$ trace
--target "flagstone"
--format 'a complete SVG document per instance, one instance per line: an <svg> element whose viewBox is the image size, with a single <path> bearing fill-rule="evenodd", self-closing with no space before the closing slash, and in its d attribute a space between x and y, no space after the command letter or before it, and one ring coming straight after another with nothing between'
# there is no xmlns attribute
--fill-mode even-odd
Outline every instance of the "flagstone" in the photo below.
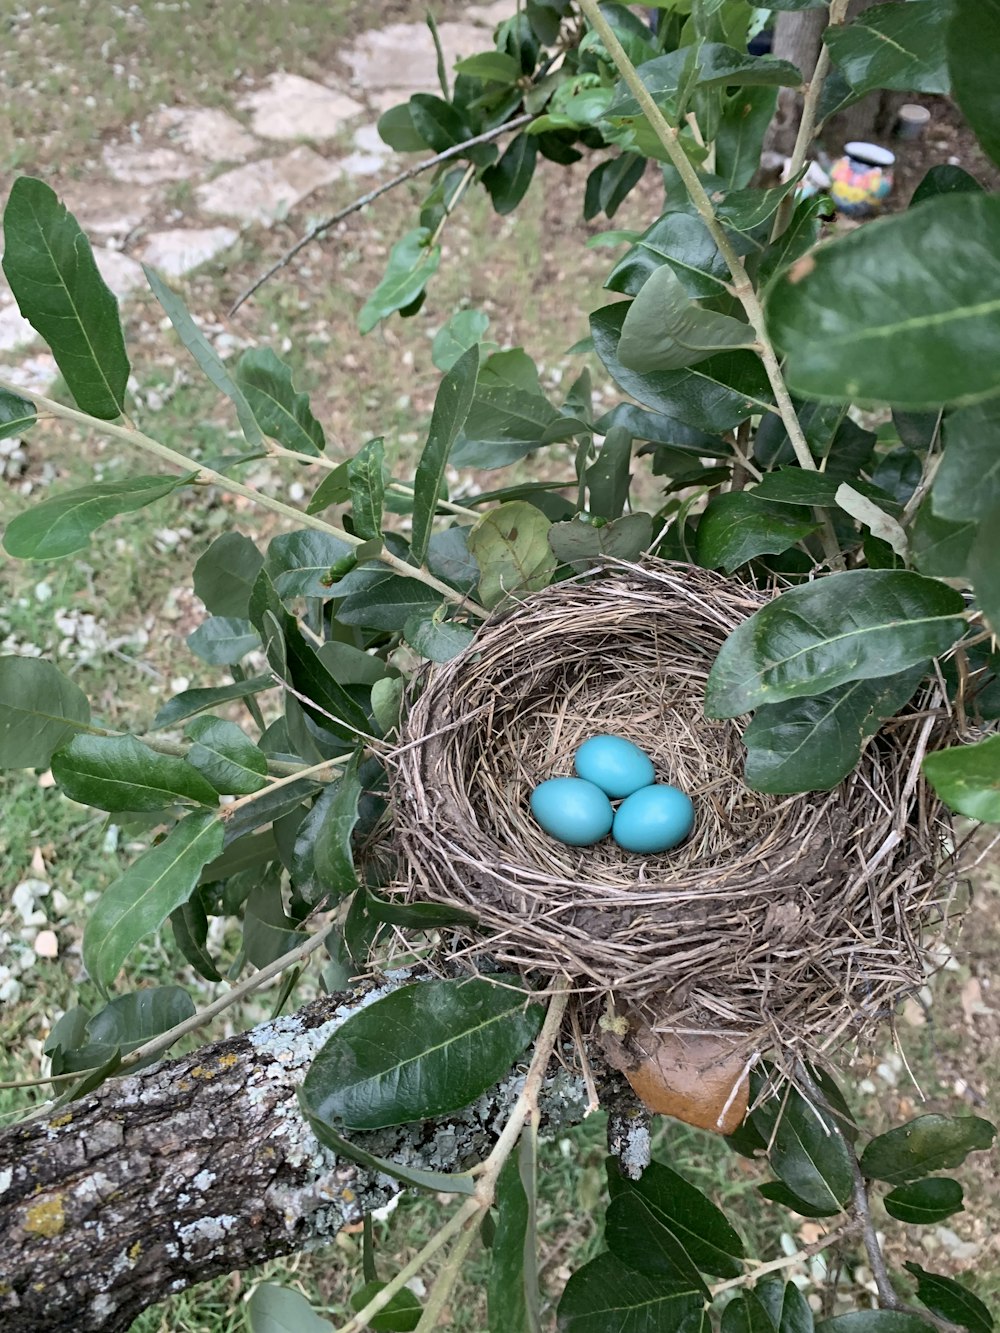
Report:
<svg viewBox="0 0 1000 1333"><path fill-rule="evenodd" d="M240 106L252 112L252 126L255 133L265 138L280 140L323 140L339 135L346 123L365 112L362 104L347 95L309 79L294 74L278 73L271 76L266 86L249 94L241 100Z"/></svg>
<svg viewBox="0 0 1000 1333"><path fill-rule="evenodd" d="M206 214L235 218L245 223L262 222L269 224L283 216L309 194L342 174L339 164L325 159L307 147L301 145L280 158L267 158L235 168L196 188L195 195L200 209Z"/></svg>
<svg viewBox="0 0 1000 1333"><path fill-rule="evenodd" d="M240 234L231 227L218 226L210 228L178 228L150 234L143 243L141 254L143 261L169 277L181 277L214 258L234 244Z"/></svg>

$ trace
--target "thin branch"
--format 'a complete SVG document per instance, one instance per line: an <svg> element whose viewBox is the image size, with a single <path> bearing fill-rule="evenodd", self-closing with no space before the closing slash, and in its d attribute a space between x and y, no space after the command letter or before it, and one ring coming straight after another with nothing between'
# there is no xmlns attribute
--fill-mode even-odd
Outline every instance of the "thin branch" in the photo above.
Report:
<svg viewBox="0 0 1000 1333"><path fill-rule="evenodd" d="M784 1255L776 1259L756 1266L750 1272L714 1285L710 1289L713 1298L723 1292L751 1285L764 1275L781 1270L807 1260L844 1239L857 1233L859 1229L858 1223L852 1219L813 1243L804 1246L791 1255Z"/></svg>
<svg viewBox="0 0 1000 1333"><path fill-rule="evenodd" d="M442 1327L441 1318L444 1308L460 1277L467 1254L478 1233L478 1228L469 1222L455 1244L453 1249L434 1282L433 1288L416 1327L416 1333L432 1333Z"/></svg>
<svg viewBox="0 0 1000 1333"><path fill-rule="evenodd" d="M470 163L450 199L444 207L443 214L434 231L427 243L427 249L431 251L437 243L450 217L457 207L475 175L475 164Z"/></svg>
<svg viewBox="0 0 1000 1333"><path fill-rule="evenodd" d="M230 317L268 280L287 265L305 247L335 225L373 202L382 195L440 164L465 155L469 148L488 143L529 123L536 118L531 114L524 114L439 153L399 173L388 181L376 187L330 217L315 225L246 289L238 297L228 312Z"/></svg>
<svg viewBox="0 0 1000 1333"><path fill-rule="evenodd" d="M767 332L763 312L757 293L746 272L743 262L716 216L712 202L702 182L679 142L679 130L669 123L640 77L617 37L598 7L598 0L580 0L580 7L603 43L682 180L691 199L729 269L733 279L732 292L742 306L756 339L777 407L800 467L809 471L817 470L786 386L774 347ZM833 568L843 568L843 561L829 516L818 510L816 516L821 525L826 561Z"/></svg>
<svg viewBox="0 0 1000 1333"><path fill-rule="evenodd" d="M220 815L223 820L228 820L238 810L280 789L301 779L309 777L329 768L343 767L348 761L349 756L341 756L324 760L309 766L301 768L231 802L220 809Z"/></svg>
<svg viewBox="0 0 1000 1333"><path fill-rule="evenodd" d="M813 74L808 84L803 103L802 114L787 172L788 177L794 179L805 165L805 159L815 133L817 111L821 94L831 63L829 46L822 42ZM794 188L781 201L777 210L770 238L772 243L784 233L790 221L796 201ZM845 22L849 0L832 0L829 7L828 26L838 26Z"/></svg>

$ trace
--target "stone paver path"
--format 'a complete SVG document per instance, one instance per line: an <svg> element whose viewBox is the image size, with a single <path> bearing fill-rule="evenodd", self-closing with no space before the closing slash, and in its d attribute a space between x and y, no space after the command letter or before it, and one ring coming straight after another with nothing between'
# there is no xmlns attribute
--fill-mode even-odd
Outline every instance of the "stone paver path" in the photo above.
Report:
<svg viewBox="0 0 1000 1333"><path fill-rule="evenodd" d="M109 286L122 301L146 286L139 260L177 281L222 254L237 241L241 227L274 225L319 188L341 179L370 179L394 169L393 155L377 134L377 115L419 90L438 92L436 54L426 25L393 23L367 30L339 54L349 78L331 74L319 81L280 71L236 102L231 111L197 107L163 107L102 150L106 178L67 184L61 195L91 239L98 265ZM43 390L57 377L54 360L38 346L32 327L22 318L5 283L0 278L0 373L25 387ZM491 48L492 27L513 13L512 0L498 0L491 4L467 6L461 22L443 22L438 28L449 71L458 57ZM188 186L188 197L177 197Z"/></svg>

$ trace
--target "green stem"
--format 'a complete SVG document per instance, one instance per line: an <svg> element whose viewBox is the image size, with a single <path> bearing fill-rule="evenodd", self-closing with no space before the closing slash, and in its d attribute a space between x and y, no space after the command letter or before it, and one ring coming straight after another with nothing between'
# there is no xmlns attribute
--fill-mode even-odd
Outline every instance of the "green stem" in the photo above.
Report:
<svg viewBox="0 0 1000 1333"><path fill-rule="evenodd" d="M445 1306L461 1274L463 1265L470 1248L477 1235L478 1227L470 1220L461 1234L436 1279L429 1298L416 1328L416 1333L433 1333L441 1327L440 1319Z"/></svg>
<svg viewBox="0 0 1000 1333"><path fill-rule="evenodd" d="M141 432L98 419L29 390L25 390L0 379L0 388L30 399L36 406L56 416L90 429L96 429L142 450L188 473L197 473L199 482L215 484L227 491L244 497L305 527L328 534L353 547L365 545L364 539L256 490L164 445ZM400 575L423 583L451 602L480 618L486 618L487 611L435 577L425 568L412 565L384 548L372 558Z"/></svg>
<svg viewBox="0 0 1000 1333"><path fill-rule="evenodd" d="M678 130L668 122L643 82L617 37L598 7L598 0L580 0L580 7L607 50L682 180L693 203L730 271L733 281L731 290L742 306L759 346L761 359L769 380L777 408L800 466L805 470L817 470L786 386L775 350L767 332L762 307L741 259L716 215L711 199L680 143ZM831 568L843 568L843 559L828 515L817 510L817 519L821 524L825 556Z"/></svg>

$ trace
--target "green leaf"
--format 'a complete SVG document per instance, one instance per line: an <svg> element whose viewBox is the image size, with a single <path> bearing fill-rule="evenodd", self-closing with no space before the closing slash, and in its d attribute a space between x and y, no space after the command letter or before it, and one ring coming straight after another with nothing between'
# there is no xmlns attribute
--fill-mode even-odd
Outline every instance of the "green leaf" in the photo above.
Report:
<svg viewBox="0 0 1000 1333"><path fill-rule="evenodd" d="M123 1057L148 1041L166 1032L193 1016L196 1011L194 1001L186 990L176 986L144 988L111 1000L91 1017L86 1026L86 1043L68 1053L64 1067L67 1072L96 1068L108 1060L116 1050ZM144 1061L134 1068L143 1068Z"/></svg>
<svg viewBox="0 0 1000 1333"><path fill-rule="evenodd" d="M465 422L463 436L453 449L451 461L456 467L473 467L485 470L505 466L543 445L568 439L583 429L582 423L562 415L539 391L506 384L484 384L481 379Z"/></svg>
<svg viewBox="0 0 1000 1333"><path fill-rule="evenodd" d="M186 642L197 657L211 665L233 665L239 662L250 652L260 648L260 637L249 620L237 618L215 616L208 619L188 636Z"/></svg>
<svg viewBox="0 0 1000 1333"><path fill-rule="evenodd" d="M905 1261L904 1268L917 1279L917 1299L933 1313L974 1333L991 1333L995 1326L994 1318L985 1304L962 1284L949 1277L926 1272L917 1262Z"/></svg>
<svg viewBox="0 0 1000 1333"><path fill-rule="evenodd" d="M273 874L253 886L245 903L243 933L243 948L246 959L256 968L266 967L305 941L307 935L299 929L299 922L287 915L283 906L280 881Z"/></svg>
<svg viewBox="0 0 1000 1333"><path fill-rule="evenodd" d="M933 1177L918 1180L893 1190L883 1198L883 1204L890 1216L911 1225L932 1224L964 1210L962 1185L957 1181L946 1177Z"/></svg>
<svg viewBox="0 0 1000 1333"><path fill-rule="evenodd" d="M826 1319L815 1325L815 1333L931 1333L932 1327L917 1315L902 1312L885 1310L866 1310Z"/></svg>
<svg viewBox="0 0 1000 1333"><path fill-rule="evenodd" d="M352 847L352 834L359 817L359 804L362 794L362 784L358 774L358 757L354 756L333 785L333 794L328 803L323 820L317 832L313 854L316 877L326 893L340 899L356 889L357 884Z"/></svg>
<svg viewBox="0 0 1000 1333"><path fill-rule="evenodd" d="M797 177L778 186L768 189L731 190L725 194L716 209L716 216L729 227L739 231L748 232L760 227L774 215L783 199L796 188L799 178Z"/></svg>
<svg viewBox="0 0 1000 1333"><path fill-rule="evenodd" d="M43 768L48 765L54 753L90 722L90 705L84 693L51 663L40 659L13 655L0 657L0 768Z"/></svg>
<svg viewBox="0 0 1000 1333"><path fill-rule="evenodd" d="M777 100L777 87L757 86L740 90L729 99L724 108L715 142L716 154L716 172L727 190L746 189L758 169L764 136L774 116Z"/></svg>
<svg viewBox="0 0 1000 1333"><path fill-rule="evenodd" d="M99 273L90 245L76 220L46 183L29 176L14 180L4 214L5 248L2 267L22 314L48 345L79 409L101 419L116 419L123 411L130 366L125 350L117 301Z"/></svg>
<svg viewBox="0 0 1000 1333"><path fill-rule="evenodd" d="M297 1290L272 1283L262 1283L254 1289L247 1307L247 1314L251 1333L333 1333L333 1326L328 1320L320 1318L315 1312L307 1299Z"/></svg>
<svg viewBox="0 0 1000 1333"><path fill-rule="evenodd" d="M184 957L200 976L211 982L220 982L222 977L206 947L208 928L208 919L201 893L196 890L188 901L174 910L169 918L177 945Z"/></svg>
<svg viewBox="0 0 1000 1333"><path fill-rule="evenodd" d="M833 1131L837 1122L830 1112L809 1102L793 1088L785 1095L768 1098L751 1112L752 1123L769 1145L769 1162L776 1175L803 1201L815 1207L839 1211L850 1199L854 1182L850 1149L842 1136Z"/></svg>
<svg viewBox="0 0 1000 1333"><path fill-rule="evenodd" d="M497 1211L496 1227L492 1244L487 1289L488 1333L540 1333L539 1311L537 1241L534 1199L529 1197L525 1182L531 1187L530 1160L526 1162L524 1149L531 1141L522 1136L520 1151L508 1158L498 1178L495 1203Z"/></svg>
<svg viewBox="0 0 1000 1333"><path fill-rule="evenodd" d="M423 152L428 146L414 126L409 103L403 103L392 107L382 114L377 123L378 134L388 146L398 152Z"/></svg>
<svg viewBox="0 0 1000 1333"><path fill-rule="evenodd" d="M579 521L552 524L548 532L549 544L558 561L581 570L590 566L601 557L630 561L637 560L650 546L653 536L651 515L643 513L632 513L598 527Z"/></svg>
<svg viewBox="0 0 1000 1333"><path fill-rule="evenodd" d="M410 305L423 293L427 283L439 267L441 255L440 246L428 247L431 234L429 228L419 227L410 231L393 246L385 274L362 308L358 318L358 326L361 334L368 334L383 318Z"/></svg>
<svg viewBox="0 0 1000 1333"><path fill-rule="evenodd" d="M312 1112L304 1089L300 1087L297 1094L303 1114L320 1143L334 1153L416 1188L437 1192L473 1195L477 1184L473 1177L465 1173L448 1174L408 1167L388 1159L379 1157L340 1136L336 1130Z"/></svg>
<svg viewBox="0 0 1000 1333"><path fill-rule="evenodd" d="M959 167L949 164L941 164L930 168L916 188L909 203L911 208L928 199L955 193L978 193L982 191L982 187L976 179Z"/></svg>
<svg viewBox="0 0 1000 1333"><path fill-rule="evenodd" d="M247 619L251 589L265 560L251 539L239 533L229 532L217 538L196 562L193 573L194 590L212 616Z"/></svg>
<svg viewBox="0 0 1000 1333"><path fill-rule="evenodd" d="M484 606L491 610L508 596L525 595L548 585L556 566L556 559L548 543L549 520L535 507L525 501L511 501L487 512L474 526L468 536L468 548L480 567L479 594Z"/></svg>
<svg viewBox="0 0 1000 1333"><path fill-rule="evenodd" d="M589 221L603 212L609 219L613 217L624 200L643 176L646 166L646 159L641 153L624 152L601 163L589 175L585 190L584 219Z"/></svg>
<svg viewBox="0 0 1000 1333"><path fill-rule="evenodd" d="M956 522L984 518L1000 504L1000 399L993 399L983 404L964 408L945 415L941 426L945 449L933 481L932 496L933 510L936 515Z"/></svg>
<svg viewBox="0 0 1000 1333"><path fill-rule="evenodd" d="M626 1178L609 1158L612 1201L607 1212L605 1240L612 1253L624 1263L649 1277L669 1279L707 1292L700 1272L728 1278L742 1274L744 1246L722 1212L699 1190L665 1165L652 1161L636 1182Z"/></svg>
<svg viewBox="0 0 1000 1333"><path fill-rule="evenodd" d="M791 273L775 282L767 306L771 336L786 355L785 372L790 387L805 396L864 405L888 402L901 407L920 408L967 402L997 393L996 368L1000 345L1000 196L958 194L929 200L920 207L859 229L816 251L807 273ZM892 300L871 306L872 284L892 293ZM922 0L890 8L907 10Z"/></svg>
<svg viewBox="0 0 1000 1333"><path fill-rule="evenodd" d="M782 86L799 87L803 82L803 75L796 66L787 61L768 56L754 57L717 42L703 42L700 47L698 59L697 87L725 87L733 85L752 86Z"/></svg>
<svg viewBox="0 0 1000 1333"><path fill-rule="evenodd" d="M52 757L52 773L63 792L74 801L112 812L137 812L162 810L180 800L188 800L214 807L217 803L216 791L195 768L182 758L160 754L140 742L135 736L107 737L78 734Z"/></svg>
<svg viewBox="0 0 1000 1333"><path fill-rule="evenodd" d="M223 686L192 689L181 692L169 700L158 710L151 727L153 731L164 729L218 704L244 698L274 687L275 682L269 674L254 677Z"/></svg>
<svg viewBox="0 0 1000 1333"><path fill-rule="evenodd" d="M926 1114L873 1139L866 1147L861 1159L861 1168L866 1177L897 1185L916 1180L931 1172L959 1167L969 1152L991 1148L996 1132L994 1126L984 1119L972 1116L950 1116Z"/></svg>
<svg viewBox="0 0 1000 1333"><path fill-rule="evenodd" d="M149 265L143 264L143 270L154 294L169 318L182 343L211 383L233 403L241 429L248 443L253 447L264 450L264 439L254 411L242 390L232 378L221 359L198 327L182 300Z"/></svg>
<svg viewBox="0 0 1000 1333"><path fill-rule="evenodd" d="M494 50L469 56L457 61L455 67L458 73L488 81L512 83L521 77L521 64L511 56L498 50Z"/></svg>
<svg viewBox="0 0 1000 1333"><path fill-rule="evenodd" d="M768 409L769 389L760 359L753 353L742 351L719 354L693 368L675 371L640 374L624 366L618 355L618 344L628 304L620 302L593 312L591 322L595 351L618 386L644 406L673 418L687 426L713 434L731 429L752 412Z"/></svg>
<svg viewBox="0 0 1000 1333"><path fill-rule="evenodd" d="M672 268L690 298L718 298L725 295L727 283L732 280L727 265L701 218L677 211L666 213L649 227L614 268L605 285L608 289L634 296L638 293L650 275L665 264ZM744 248L737 243L737 250Z"/></svg>
<svg viewBox="0 0 1000 1333"><path fill-rule="evenodd" d="M945 34L951 8L934 0L911 0L905 5L887 3L867 9L849 23L828 27L822 36L832 59L846 78L857 98L880 87L900 91L944 94L949 91L948 69L945 58Z"/></svg>
<svg viewBox="0 0 1000 1333"><path fill-rule="evenodd" d="M86 548L94 530L118 515L139 510L170 494L191 481L195 474L189 474L182 477L138 476L115 482L98 483L48 498L13 518L6 527L3 546L9 554L20 559L57 559Z"/></svg>
<svg viewBox="0 0 1000 1333"><path fill-rule="evenodd" d="M371 705L373 717L383 736L395 730L398 726L401 712L404 689L403 682L399 677L382 679L374 684L371 691Z"/></svg>
<svg viewBox="0 0 1000 1333"><path fill-rule="evenodd" d="M966 575L977 533L977 523L971 520L957 523L937 517L932 511L932 499L923 500L913 519L909 532L910 559L920 572L930 576L945 578L961 578Z"/></svg>
<svg viewBox="0 0 1000 1333"><path fill-rule="evenodd" d="M801 1199L781 1181L769 1181L758 1187L758 1192L766 1199L806 1217L815 1218L834 1216L842 1211L839 1205L828 1203L816 1206Z"/></svg>
<svg viewBox="0 0 1000 1333"><path fill-rule="evenodd" d="M383 1309L368 1322L367 1327L375 1333L409 1333L417 1327L422 1311L421 1303L410 1290L405 1287L393 1295ZM387 1284L382 1281L372 1280L351 1296L351 1307L356 1311L363 1309Z"/></svg>
<svg viewBox="0 0 1000 1333"><path fill-rule="evenodd" d="M473 399L479 370L479 346L471 346L456 359L442 380L437 392L427 439L416 470L414 485L413 512L413 529L411 541L411 560L417 565L422 564L427 553L435 513L452 447L468 416Z"/></svg>
<svg viewBox="0 0 1000 1333"><path fill-rule="evenodd" d="M590 513L608 519L617 519L622 515L628 496L632 447L632 436L624 427L614 426L609 429L599 450L597 458L585 471L585 481L588 489Z"/></svg>
<svg viewBox="0 0 1000 1333"><path fill-rule="evenodd" d="M1000 504L991 513L987 514L971 534L972 538L963 570L957 570L959 577L964 572L972 582L977 605L983 614L988 626L995 634L1000 632L1000 550L996 538L1000 516Z"/></svg>
<svg viewBox="0 0 1000 1333"><path fill-rule="evenodd" d="M308 394L294 390L291 370L270 348L253 348L243 352L236 367L235 381L245 398L263 434L277 441L286 448L309 455L319 455L325 448L325 437L322 427L310 410Z"/></svg>
<svg viewBox="0 0 1000 1333"><path fill-rule="evenodd" d="M467 648L474 638L474 631L467 626L425 615L418 614L408 618L403 627L403 635L406 641L416 652L434 662L449 661Z"/></svg>
<svg viewBox="0 0 1000 1333"><path fill-rule="evenodd" d="M315 514L333 505L346 503L350 497L350 490L347 478L348 460L344 460L335 468L328 472L311 497L306 510L307 514Z"/></svg>
<svg viewBox="0 0 1000 1333"><path fill-rule="evenodd" d="M922 765L923 772L937 793L951 808L968 817L990 823L1000 823L1000 736L991 736L977 743L952 747L927 754Z"/></svg>
<svg viewBox="0 0 1000 1333"><path fill-rule="evenodd" d="M268 769L266 756L235 723L214 717L198 717L187 726L186 733L193 742L187 756L187 762L201 773L218 793L244 795L259 790L267 784Z"/></svg>
<svg viewBox="0 0 1000 1333"><path fill-rule="evenodd" d="M836 496L843 479L838 475L830 475L826 472L811 471L794 466L788 466L766 473L761 481L755 485L750 493L755 499L771 501L778 504L801 505L833 508L837 505ZM872 486L858 478L850 483L863 494L888 508L892 506L892 497L878 486Z"/></svg>
<svg viewBox="0 0 1000 1333"><path fill-rule="evenodd" d="M482 176L482 182L490 195L495 211L503 217L515 210L528 190L535 168L537 153L537 138L523 133L514 138L495 165L487 169Z"/></svg>
<svg viewBox="0 0 1000 1333"><path fill-rule="evenodd" d="M468 349L481 343L489 326L489 315L474 309L466 309L455 314L438 330L433 339L431 352L433 364L442 372L449 371Z"/></svg>
<svg viewBox="0 0 1000 1333"><path fill-rule="evenodd" d="M711 500L698 522L697 537L697 561L705 568L723 568L728 574L749 560L764 554L779 554L817 530L819 524L803 510L800 516L787 508L758 499L755 492L740 491L720 495Z"/></svg>
<svg viewBox="0 0 1000 1333"><path fill-rule="evenodd" d="M792 699L758 708L742 737L748 752L744 772L745 782L754 790L780 794L831 790L856 766L866 740L877 733L883 722L901 710L911 697L925 673L924 663L892 676L850 682L811 698Z"/></svg>
<svg viewBox="0 0 1000 1333"><path fill-rule="evenodd" d="M618 348L618 358L627 369L644 373L681 369L706 359L723 350L755 346L755 335L749 325L735 318L702 308L688 299L683 285L670 266L665 264L650 275L625 315Z"/></svg>
<svg viewBox="0 0 1000 1333"><path fill-rule="evenodd" d="M310 1113L324 1122L338 1121L352 1129L372 1129L415 1122L464 1107L502 1078L539 1030L544 1010L509 978L501 986L483 977L421 983L402 987L349 1018L335 1032L315 1058L302 1085L303 1103Z"/></svg>
<svg viewBox="0 0 1000 1333"><path fill-rule="evenodd" d="M954 96L984 150L995 162L1000 163L1000 97L993 57L1000 46L1000 0L954 0L947 35L948 62Z"/></svg>
<svg viewBox="0 0 1000 1333"><path fill-rule="evenodd" d="M384 462L385 456L384 441L381 436L368 441L348 463L347 472L355 530L357 535L367 540L381 538L382 516L384 501Z"/></svg>
<svg viewBox="0 0 1000 1333"><path fill-rule="evenodd" d="M345 596L337 608L336 617L339 624L393 632L401 631L410 616L419 613L432 614L441 604L441 598L419 580L404 577L380 568L364 585L362 589Z"/></svg>
<svg viewBox="0 0 1000 1333"><path fill-rule="evenodd" d="M897 673L946 651L964 631L964 598L954 589L906 570L859 570L831 575L783 593L745 621L725 641L710 672L706 692L706 714L711 717L733 717L765 703L819 694L852 680L876 678Z"/></svg>
<svg viewBox="0 0 1000 1333"><path fill-rule="evenodd" d="M353 559L356 548L330 534L309 529L302 529L289 533L279 534L270 541L264 566L279 598L286 600L296 597L330 598L335 578L334 569L349 558Z"/></svg>
<svg viewBox="0 0 1000 1333"><path fill-rule="evenodd" d="M621 1333L680 1333L688 1318L697 1316L704 1304L701 1292L689 1284L647 1277L624 1265L611 1253L598 1256L572 1274L563 1292L558 1309L558 1333Z"/></svg>
<svg viewBox="0 0 1000 1333"><path fill-rule="evenodd" d="M222 851L224 829L215 812L195 812L180 820L162 841L145 852L105 891L86 923L83 939L83 959L89 975L102 992L106 992L132 949L141 939L158 929L170 914L190 897L204 865Z"/></svg>
<svg viewBox="0 0 1000 1333"><path fill-rule="evenodd" d="M36 412L33 403L5 389L0 389L0 440L21 435L33 426L36 420Z"/></svg>

